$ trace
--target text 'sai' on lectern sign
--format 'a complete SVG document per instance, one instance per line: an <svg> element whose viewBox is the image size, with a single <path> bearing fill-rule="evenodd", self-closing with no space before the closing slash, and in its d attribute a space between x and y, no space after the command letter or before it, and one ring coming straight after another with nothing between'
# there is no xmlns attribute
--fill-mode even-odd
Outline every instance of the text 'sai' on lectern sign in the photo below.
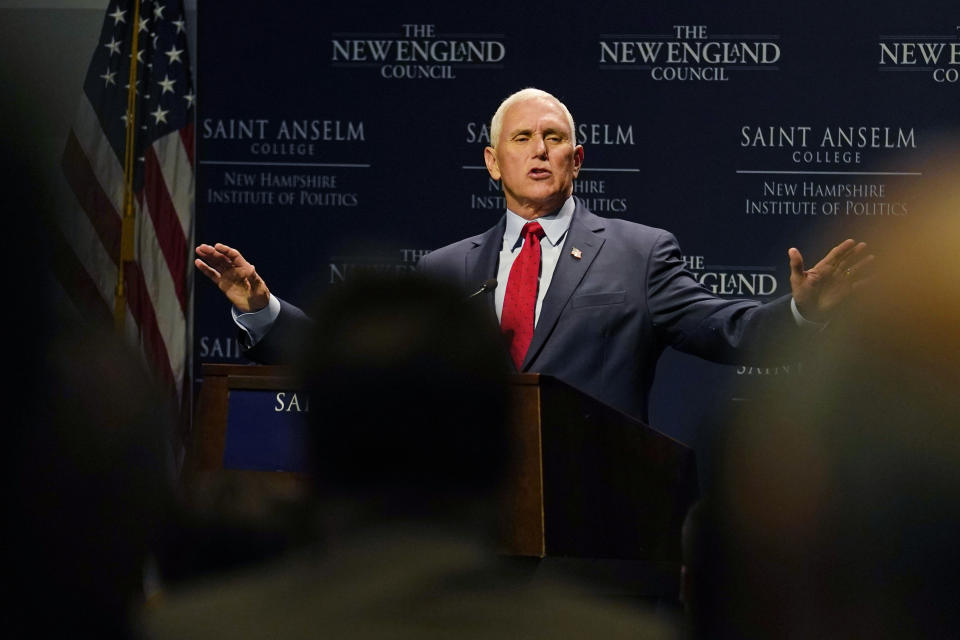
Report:
<svg viewBox="0 0 960 640"><path fill-rule="evenodd" d="M307 414L310 408L308 399L302 392L292 391L234 389L230 391L223 462L223 469L241 470L299 472L309 472L309 438L307 424Z"/></svg>

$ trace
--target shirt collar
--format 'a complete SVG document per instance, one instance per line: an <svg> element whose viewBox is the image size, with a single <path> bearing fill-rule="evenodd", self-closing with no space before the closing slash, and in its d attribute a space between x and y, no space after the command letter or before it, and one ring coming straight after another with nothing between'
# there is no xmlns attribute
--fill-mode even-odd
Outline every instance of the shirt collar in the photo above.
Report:
<svg viewBox="0 0 960 640"><path fill-rule="evenodd" d="M575 207L575 201L571 195L556 213L536 219L544 230L545 238L551 245L556 246L562 241L570 225ZM511 250L516 247L520 239L520 234L525 224L530 221L523 218L507 208L506 215L506 226L503 243L504 249Z"/></svg>

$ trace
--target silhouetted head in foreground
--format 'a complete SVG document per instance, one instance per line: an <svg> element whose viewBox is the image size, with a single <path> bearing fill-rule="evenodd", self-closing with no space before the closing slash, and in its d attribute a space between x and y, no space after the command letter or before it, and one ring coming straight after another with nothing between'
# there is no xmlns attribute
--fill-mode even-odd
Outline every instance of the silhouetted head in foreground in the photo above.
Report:
<svg viewBox="0 0 960 640"><path fill-rule="evenodd" d="M469 500L491 495L500 481L506 464L504 352L492 323L479 306L467 303L460 291L415 276L396 279L362 277L332 289L314 313L316 324L305 358L304 380L311 399L311 420L317 479L323 495L358 498L382 516L444 517L444 510Z"/></svg>

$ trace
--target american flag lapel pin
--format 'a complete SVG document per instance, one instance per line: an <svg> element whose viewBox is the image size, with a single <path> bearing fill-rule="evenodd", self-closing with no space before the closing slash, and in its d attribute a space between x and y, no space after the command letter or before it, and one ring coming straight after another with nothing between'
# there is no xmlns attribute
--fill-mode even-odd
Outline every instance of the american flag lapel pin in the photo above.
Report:
<svg viewBox="0 0 960 640"><path fill-rule="evenodd" d="M574 246L571 250L571 254L575 259L580 260L582 257L582 251L579 249L575 247Z"/></svg>

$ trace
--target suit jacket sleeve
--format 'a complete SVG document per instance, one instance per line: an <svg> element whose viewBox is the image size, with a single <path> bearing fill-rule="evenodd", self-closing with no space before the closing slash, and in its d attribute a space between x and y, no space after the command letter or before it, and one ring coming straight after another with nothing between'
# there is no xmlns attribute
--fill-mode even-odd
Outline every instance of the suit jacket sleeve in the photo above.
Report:
<svg viewBox="0 0 960 640"><path fill-rule="evenodd" d="M791 296L787 295L767 303L750 300L720 298L701 285L685 267L678 243L672 234L662 231L650 255L648 287L648 303L654 328L661 333L665 342L682 351L720 363L739 364L759 359L769 360L779 345L802 333L792 317L789 306Z"/></svg>
<svg viewBox="0 0 960 640"><path fill-rule="evenodd" d="M313 324L309 317L300 309L294 305L286 302L278 297L281 307L280 313L275 321L263 338L251 347L245 350L244 356L252 361L262 364L293 364Z"/></svg>

